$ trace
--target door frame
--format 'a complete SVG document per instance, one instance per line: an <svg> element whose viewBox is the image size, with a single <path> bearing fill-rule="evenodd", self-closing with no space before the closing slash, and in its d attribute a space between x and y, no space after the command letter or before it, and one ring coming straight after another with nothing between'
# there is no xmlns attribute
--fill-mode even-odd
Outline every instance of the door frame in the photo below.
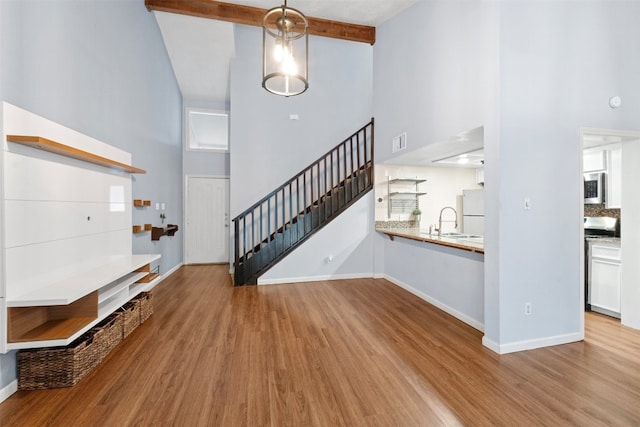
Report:
<svg viewBox="0 0 640 427"><path fill-rule="evenodd" d="M579 155L580 173L578 177L579 181L580 201L581 200L578 220L581 225L580 230L580 289L579 296L580 314L580 329L584 340L585 334L584 299L585 271L584 265L588 261L585 256L584 221L584 187L583 183L584 169L583 159L584 143L584 139L585 135L603 136L611 136L620 137L623 141L633 141L640 140L640 131L600 128L580 127ZM623 290L621 282L621 296Z"/></svg>
<svg viewBox="0 0 640 427"><path fill-rule="evenodd" d="M221 179L227 179L227 194L229 202L230 200L230 176L226 175L191 174L184 174L184 186L183 209L183 214L185 229L184 237L183 254L183 263L187 266L187 244L188 246L187 237L187 198L189 189L188 188L189 179L192 178ZM226 205L227 211L230 215L230 202ZM228 246L229 253L231 253L232 246ZM228 229L231 230L230 224L228 224ZM229 242L230 240L230 230L229 232Z"/></svg>

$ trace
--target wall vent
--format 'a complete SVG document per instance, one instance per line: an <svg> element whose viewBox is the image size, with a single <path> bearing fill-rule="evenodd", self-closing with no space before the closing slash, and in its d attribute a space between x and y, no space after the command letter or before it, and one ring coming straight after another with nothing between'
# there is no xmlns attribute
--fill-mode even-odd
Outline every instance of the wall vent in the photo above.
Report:
<svg viewBox="0 0 640 427"><path fill-rule="evenodd" d="M405 132L396 137L393 138L392 143L392 152L394 153L398 151L406 149L406 141L407 137Z"/></svg>

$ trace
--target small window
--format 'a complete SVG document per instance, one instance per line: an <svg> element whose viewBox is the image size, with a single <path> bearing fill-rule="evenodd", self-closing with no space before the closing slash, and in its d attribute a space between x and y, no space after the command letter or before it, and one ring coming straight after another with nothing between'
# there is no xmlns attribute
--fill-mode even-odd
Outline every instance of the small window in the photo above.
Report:
<svg viewBox="0 0 640 427"><path fill-rule="evenodd" d="M187 123L187 141L188 139L187 150L229 151L229 139L228 135L229 121L229 112L198 109L186 109Z"/></svg>

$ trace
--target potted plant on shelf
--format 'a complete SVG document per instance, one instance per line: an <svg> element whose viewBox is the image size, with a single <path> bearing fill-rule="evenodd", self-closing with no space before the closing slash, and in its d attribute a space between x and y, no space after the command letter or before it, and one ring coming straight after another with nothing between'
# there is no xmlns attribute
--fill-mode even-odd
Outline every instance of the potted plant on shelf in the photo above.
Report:
<svg viewBox="0 0 640 427"><path fill-rule="evenodd" d="M420 222L421 218L421 211L419 208L415 208L412 212L413 217L414 215L414 219L416 222Z"/></svg>

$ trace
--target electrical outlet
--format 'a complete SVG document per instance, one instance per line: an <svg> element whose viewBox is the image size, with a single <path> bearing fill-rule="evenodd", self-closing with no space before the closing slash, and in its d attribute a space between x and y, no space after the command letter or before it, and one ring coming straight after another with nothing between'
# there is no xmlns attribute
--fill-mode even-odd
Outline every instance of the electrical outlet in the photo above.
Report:
<svg viewBox="0 0 640 427"><path fill-rule="evenodd" d="M527 315L527 316L532 314L532 304L530 302L526 302L528 303L525 303L525 315Z"/></svg>

